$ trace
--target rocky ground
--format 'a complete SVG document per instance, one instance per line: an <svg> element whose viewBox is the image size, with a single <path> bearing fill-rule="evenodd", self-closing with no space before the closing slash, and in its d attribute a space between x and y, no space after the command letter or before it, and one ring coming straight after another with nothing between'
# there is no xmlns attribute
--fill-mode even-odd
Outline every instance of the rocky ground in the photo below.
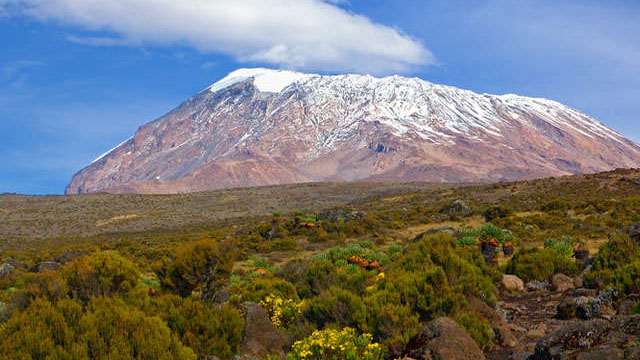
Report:
<svg viewBox="0 0 640 360"><path fill-rule="evenodd" d="M640 315L631 315L631 308L637 299L629 299L619 302L614 291L604 291L599 293L594 290L581 288L580 279L572 279L562 275L556 275L551 284L526 284L525 289L509 292L505 290L500 297L496 312L505 319L507 328L517 341L517 345L511 347L499 345L485 352L487 359L499 360L518 359L540 360L563 359L640 359Z"/></svg>
<svg viewBox="0 0 640 360"><path fill-rule="evenodd" d="M615 292L609 291L598 292L580 287L582 281L561 275L555 275L551 283L536 282L524 284L521 280L511 276L505 276L501 285L502 294L495 310L477 299L469 299L469 309L482 313L488 319L495 334L494 343L481 350L473 340L450 319L441 318L424 325L422 331L410 342L404 360L435 360L439 359L474 360L482 359L495 360L640 360L640 315L631 315L631 309L640 297L633 296L620 302Z"/></svg>

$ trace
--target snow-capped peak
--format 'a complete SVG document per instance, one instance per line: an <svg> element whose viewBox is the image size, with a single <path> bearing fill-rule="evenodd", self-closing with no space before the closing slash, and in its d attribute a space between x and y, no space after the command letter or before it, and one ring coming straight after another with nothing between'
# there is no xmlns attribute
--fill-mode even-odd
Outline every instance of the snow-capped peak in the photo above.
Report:
<svg viewBox="0 0 640 360"><path fill-rule="evenodd" d="M237 83L243 82L252 78L255 86L260 92L278 93L288 86L298 81L307 79L319 75L314 75L284 70L275 70L263 68L246 68L244 69L239 69L230 73L225 77L211 86L208 90L215 92L221 90Z"/></svg>

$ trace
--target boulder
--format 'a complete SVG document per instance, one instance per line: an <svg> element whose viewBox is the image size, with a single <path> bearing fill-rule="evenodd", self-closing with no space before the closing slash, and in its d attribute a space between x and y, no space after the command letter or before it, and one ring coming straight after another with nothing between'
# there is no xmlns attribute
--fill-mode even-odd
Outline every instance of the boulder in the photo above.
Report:
<svg viewBox="0 0 640 360"><path fill-rule="evenodd" d="M557 274L552 277L552 281L551 281L554 291L560 292L564 292L575 289L574 280L571 278L563 274Z"/></svg>
<svg viewBox="0 0 640 360"><path fill-rule="evenodd" d="M60 268L61 264L57 262L51 261L46 261L38 264L33 270L33 272L42 273L40 272L49 271L54 271Z"/></svg>
<svg viewBox="0 0 640 360"><path fill-rule="evenodd" d="M405 355L411 358L421 360L429 359L438 360L456 359L457 360L484 360L485 356L473 339L453 320L445 317L441 317L430 322L422 326L417 335L410 340L405 351Z"/></svg>
<svg viewBox="0 0 640 360"><path fill-rule="evenodd" d="M486 303L475 297L469 297L468 302L467 309L480 314L488 321L495 335L495 342L500 346L512 348L518 346L518 341L512 333L504 317L498 314L493 308L489 307Z"/></svg>
<svg viewBox="0 0 640 360"><path fill-rule="evenodd" d="M615 308L617 301L617 293L611 289L600 292L596 297L588 296L580 296L563 299L557 307L557 318L565 320L576 318L584 320L589 320L595 318L611 319L615 316L617 312Z"/></svg>
<svg viewBox="0 0 640 360"><path fill-rule="evenodd" d="M15 269L16 268L12 265L8 263L2 263L4 264L0 265L0 279L6 278L10 276L14 273Z"/></svg>
<svg viewBox="0 0 640 360"><path fill-rule="evenodd" d="M501 281L502 286L505 290L514 292L517 291L524 291L524 282L518 277L514 275L504 275Z"/></svg>
<svg viewBox="0 0 640 360"><path fill-rule="evenodd" d="M577 317L582 319L587 320L591 318L591 313L590 304L594 301L594 297L580 296L578 297L566 298L561 301L558 305L556 309L556 317L559 319L566 320L573 319Z"/></svg>
<svg viewBox="0 0 640 360"><path fill-rule="evenodd" d="M245 314L245 322L243 334L243 339L239 350L240 358L262 358L268 355L273 355L284 356L283 350L287 344L287 338L273 324L263 308L256 304L251 302L243 303L243 307Z"/></svg>

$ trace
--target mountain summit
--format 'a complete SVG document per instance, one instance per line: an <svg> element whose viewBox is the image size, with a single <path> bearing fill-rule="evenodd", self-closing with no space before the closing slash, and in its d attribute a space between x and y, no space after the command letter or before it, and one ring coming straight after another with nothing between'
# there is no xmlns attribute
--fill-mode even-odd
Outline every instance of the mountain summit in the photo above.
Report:
<svg viewBox="0 0 640 360"><path fill-rule="evenodd" d="M66 190L67 194L98 192L173 193L232 187L320 181L408 181L461 182L511 180L603 171L621 167L638 167L640 163L640 146L586 115L552 100L511 95L488 95L431 83L420 79L396 76L381 78L364 75L325 76L271 69L241 69L231 73L164 116L139 128L135 135L96 160L75 175Z"/></svg>

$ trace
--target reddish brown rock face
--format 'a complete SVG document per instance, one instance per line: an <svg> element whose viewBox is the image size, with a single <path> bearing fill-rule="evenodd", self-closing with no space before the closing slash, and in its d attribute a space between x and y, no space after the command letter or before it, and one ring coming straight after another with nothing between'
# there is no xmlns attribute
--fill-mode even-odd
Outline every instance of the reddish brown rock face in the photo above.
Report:
<svg viewBox="0 0 640 360"><path fill-rule="evenodd" d="M141 127L134 136L75 175L65 191L70 194L104 191L118 193L172 193L198 191L220 188L320 181L415 181L460 182L513 180L602 171L640 166L640 147L586 115L553 101L509 95L487 95L402 77L377 78L356 75L324 76L256 69L245 69L236 72L190 99L165 116Z"/></svg>

